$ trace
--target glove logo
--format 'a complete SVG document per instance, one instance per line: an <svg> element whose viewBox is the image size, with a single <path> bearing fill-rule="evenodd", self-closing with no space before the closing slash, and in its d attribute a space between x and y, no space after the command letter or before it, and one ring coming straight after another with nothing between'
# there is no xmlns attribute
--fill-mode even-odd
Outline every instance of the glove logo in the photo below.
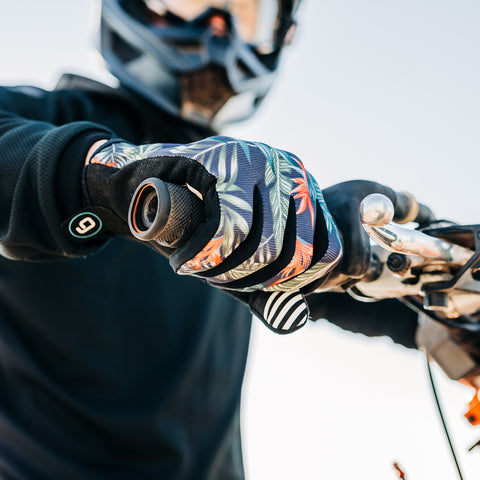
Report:
<svg viewBox="0 0 480 480"><path fill-rule="evenodd" d="M68 228L69 232L73 237L81 239L91 238L92 237L99 233L102 228L102 222L100 218L96 215L90 212L82 212L71 219Z"/></svg>

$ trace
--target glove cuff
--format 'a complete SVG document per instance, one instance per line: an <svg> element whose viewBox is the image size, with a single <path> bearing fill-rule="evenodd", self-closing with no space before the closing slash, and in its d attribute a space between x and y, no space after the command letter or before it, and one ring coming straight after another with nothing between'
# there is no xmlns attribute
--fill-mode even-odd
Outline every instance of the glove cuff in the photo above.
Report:
<svg viewBox="0 0 480 480"><path fill-rule="evenodd" d="M57 166L56 177L56 195L59 200L57 204L61 205L63 218L71 217L74 213L80 211L84 205L82 190L82 173L84 166L87 153L90 147L97 141L110 136L107 132L98 130L92 130L79 134L70 142L60 158Z"/></svg>
<svg viewBox="0 0 480 480"><path fill-rule="evenodd" d="M77 212L61 224L62 229L73 243L82 244L88 242L102 244L111 237L113 233L125 236L131 236L128 228L122 220L116 213L107 208L99 206L88 206Z"/></svg>

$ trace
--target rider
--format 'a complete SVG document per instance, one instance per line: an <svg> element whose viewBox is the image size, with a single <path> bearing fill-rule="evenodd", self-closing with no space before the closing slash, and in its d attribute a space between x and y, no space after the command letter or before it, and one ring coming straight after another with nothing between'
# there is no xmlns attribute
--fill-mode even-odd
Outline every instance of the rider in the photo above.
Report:
<svg viewBox="0 0 480 480"><path fill-rule="evenodd" d="M27 479L182 478L243 479L238 410L250 330L250 307L271 329L289 331L304 325L307 315L303 294L334 281L338 272L361 275L369 245L358 229L357 203L367 192L380 191L395 199L394 191L368 181L331 187L322 193L296 156L261 144L214 136L224 123L246 118L256 111L272 84L283 47L293 35L298 1L102 0L101 51L111 72L119 79L119 88L111 88L80 76L64 75L54 91L20 87L0 88L0 235L0 431L1 477ZM184 241L173 248L135 241L127 226L128 202L138 183L153 175L176 185L186 185L203 200L205 222ZM313 319L326 317L350 329L373 335L385 334L412 347L416 316L387 302L352 307L345 295L314 294L307 297ZM175 275L164 256L175 270L188 275Z"/></svg>

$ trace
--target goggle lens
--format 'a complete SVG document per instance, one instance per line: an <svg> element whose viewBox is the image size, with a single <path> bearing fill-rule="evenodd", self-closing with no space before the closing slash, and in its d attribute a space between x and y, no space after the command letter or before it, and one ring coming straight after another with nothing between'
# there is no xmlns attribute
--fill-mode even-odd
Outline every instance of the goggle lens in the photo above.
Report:
<svg viewBox="0 0 480 480"><path fill-rule="evenodd" d="M279 26L280 9L278 0L145 0L145 5L152 11L160 16L165 15L167 11L187 21L191 21L202 14L210 8L223 10L231 15L236 32L244 42L262 48L274 48L276 33Z"/></svg>

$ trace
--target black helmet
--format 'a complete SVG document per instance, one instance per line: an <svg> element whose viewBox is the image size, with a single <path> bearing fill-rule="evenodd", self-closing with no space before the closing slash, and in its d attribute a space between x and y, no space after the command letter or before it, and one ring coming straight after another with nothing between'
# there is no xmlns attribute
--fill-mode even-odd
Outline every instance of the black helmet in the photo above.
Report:
<svg viewBox="0 0 480 480"><path fill-rule="evenodd" d="M250 10L248 1L231 0L102 0L101 37L101 52L111 73L117 77L122 85L140 95L167 112L198 124L218 128L223 124L248 118L255 112L271 86L277 69L280 51L294 31L293 15L300 0L250 0Z"/></svg>

